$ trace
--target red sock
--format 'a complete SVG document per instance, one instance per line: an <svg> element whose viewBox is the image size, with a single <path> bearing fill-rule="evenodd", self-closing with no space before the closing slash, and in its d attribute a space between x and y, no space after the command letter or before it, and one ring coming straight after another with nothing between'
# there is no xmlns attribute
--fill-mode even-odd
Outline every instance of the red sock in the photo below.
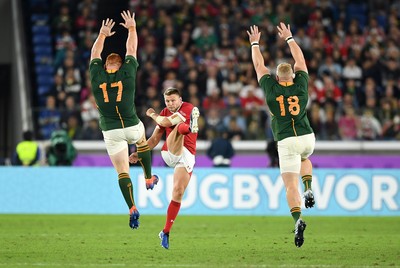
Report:
<svg viewBox="0 0 400 268"><path fill-rule="evenodd" d="M163 230L164 233L169 233L172 226L178 214L180 209L181 203L176 202L172 200L171 201L167 210L167 216L165 226Z"/></svg>
<svg viewBox="0 0 400 268"><path fill-rule="evenodd" d="M190 133L189 125L184 123L182 123L178 125L178 132L183 135L185 135L189 133Z"/></svg>

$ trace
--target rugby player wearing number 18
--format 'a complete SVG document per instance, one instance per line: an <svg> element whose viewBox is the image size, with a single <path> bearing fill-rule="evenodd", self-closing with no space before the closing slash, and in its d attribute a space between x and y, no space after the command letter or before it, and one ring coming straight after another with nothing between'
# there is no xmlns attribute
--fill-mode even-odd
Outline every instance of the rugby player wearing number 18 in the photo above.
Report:
<svg viewBox="0 0 400 268"><path fill-rule="evenodd" d="M282 22L277 26L279 37L287 42L294 61L294 74L290 63L282 63L277 66L276 79L272 77L270 71L264 64L264 59L261 53L259 44L261 33L256 25L250 26L250 31L247 31L251 45L252 59L258 81L265 94L267 104L272 115L272 123L271 127L273 132L274 138L277 142L279 158L280 171L286 190L287 201L293 218L295 222L295 237L294 242L297 247L301 247L304 241L304 231L306 227L306 223L301 217L301 198L298 188L299 175L301 175L304 185L304 195L306 208L313 207L315 200L311 189L312 171L312 164L308 157L313 153L315 144L315 136L307 117L306 107L308 100L308 75L306 63L301 49L295 41L290 30L290 25L286 25Z"/></svg>

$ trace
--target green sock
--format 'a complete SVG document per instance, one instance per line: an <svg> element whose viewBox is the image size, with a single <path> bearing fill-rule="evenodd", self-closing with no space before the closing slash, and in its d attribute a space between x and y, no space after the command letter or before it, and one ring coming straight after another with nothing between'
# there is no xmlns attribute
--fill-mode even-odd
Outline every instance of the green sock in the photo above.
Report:
<svg viewBox="0 0 400 268"><path fill-rule="evenodd" d="M120 173L118 176L120 189L128 206L129 210L130 209L135 205L133 193L133 188L131 180L128 173Z"/></svg>
<svg viewBox="0 0 400 268"><path fill-rule="evenodd" d="M297 222L298 218L299 219L301 215L301 208L299 207L292 207L294 208L290 209L291 214L295 222Z"/></svg>
<svg viewBox="0 0 400 268"><path fill-rule="evenodd" d="M151 151L148 145L145 145L137 148L138 158L141 165L143 169L144 174L146 179L150 179L152 177L151 168L152 161L151 156Z"/></svg>
<svg viewBox="0 0 400 268"><path fill-rule="evenodd" d="M312 177L312 175L306 175L302 176L302 181L304 185L304 191L308 191L306 190L311 189Z"/></svg>

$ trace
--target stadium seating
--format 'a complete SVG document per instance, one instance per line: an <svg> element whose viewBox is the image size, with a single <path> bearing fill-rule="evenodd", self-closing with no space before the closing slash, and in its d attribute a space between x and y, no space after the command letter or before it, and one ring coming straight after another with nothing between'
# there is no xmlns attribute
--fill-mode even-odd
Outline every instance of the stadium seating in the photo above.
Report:
<svg viewBox="0 0 400 268"><path fill-rule="evenodd" d="M50 86L48 87L52 86L53 82L53 76L48 74L39 74L41 75L37 75L37 82L39 87L42 86Z"/></svg>
<svg viewBox="0 0 400 268"><path fill-rule="evenodd" d="M54 71L54 70L53 66L48 64L46 65L37 64L35 68L36 74L39 75L53 75Z"/></svg>
<svg viewBox="0 0 400 268"><path fill-rule="evenodd" d="M34 45L51 45L52 40L50 35L48 34L36 34L32 37L32 41Z"/></svg>
<svg viewBox="0 0 400 268"><path fill-rule="evenodd" d="M49 26L47 25L40 25L34 24L31 29L32 29L32 33L33 35L40 34L45 34L50 35L51 31Z"/></svg>

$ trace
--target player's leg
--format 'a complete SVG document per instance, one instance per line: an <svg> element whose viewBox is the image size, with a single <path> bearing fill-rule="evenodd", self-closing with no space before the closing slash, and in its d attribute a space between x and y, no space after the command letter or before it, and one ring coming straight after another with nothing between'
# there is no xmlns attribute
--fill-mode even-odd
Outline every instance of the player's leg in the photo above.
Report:
<svg viewBox="0 0 400 268"><path fill-rule="evenodd" d="M164 248L169 249L169 233L176 218L178 214L180 209L183 196L186 189L190 180L191 176L187 171L185 167L176 167L174 172L173 183L172 199L169 205L167 210L166 221L163 229L160 233L159 236L161 240L161 244Z"/></svg>
<svg viewBox="0 0 400 268"><path fill-rule="evenodd" d="M279 156L280 170L282 177L286 190L286 196L288 205L290 209L291 214L295 222L295 237L294 242L297 247L301 247L304 241L303 233L305 229L306 225L301 216L301 197L298 189L299 185L299 178L301 167L301 157L298 151L301 147L301 145L296 137L291 137L278 142L278 150Z"/></svg>
<svg viewBox="0 0 400 268"><path fill-rule="evenodd" d="M181 123L171 131L171 132L168 136L166 142L167 143L168 151L172 154L176 156L178 156L182 155L183 151L183 149L184 135L183 135L178 131L180 126L184 126L186 124L182 123Z"/></svg>
<svg viewBox="0 0 400 268"><path fill-rule="evenodd" d="M143 123L139 122L136 126L130 127L126 133L127 138L130 143L135 143L137 147L138 159L142 167L144 174L146 185L147 190L149 189L153 189L156 184L158 183L159 179L157 175L152 175L152 164L151 151L148 145L147 140L145 134L145 128Z"/></svg>
<svg viewBox="0 0 400 268"><path fill-rule="evenodd" d="M129 171L129 166L128 145L125 139L125 135L122 129L116 129L103 132L104 139L106 146L107 152L114 167L117 172L119 180L118 180L121 192L129 209L130 215L129 227L133 228L138 228L139 224L139 213L136 207L134 199L132 182L130 178Z"/></svg>
<svg viewBox="0 0 400 268"><path fill-rule="evenodd" d="M312 190L312 171L313 169L311 161L308 158L301 161L301 169L300 173L304 187L305 208L310 208L314 206L315 202L314 197Z"/></svg>
<svg viewBox="0 0 400 268"><path fill-rule="evenodd" d="M301 139L301 143L304 144L304 150L301 155L302 159L300 173L304 186L304 190L305 208L309 208L313 207L315 203L314 196L312 190L312 174L313 168L312 163L309 159L309 156L313 153L315 145L315 136L312 132L311 134L300 136L299 139Z"/></svg>
<svg viewBox="0 0 400 268"><path fill-rule="evenodd" d="M187 122L183 122L181 123L176 127L179 134L180 133L182 135L186 135L190 133L197 133L199 129L198 126L198 119L200 115L199 109L197 107L193 107L191 114L190 121L186 123Z"/></svg>
<svg viewBox="0 0 400 268"><path fill-rule="evenodd" d="M182 153L184 136L190 133L197 133L198 131L198 119L200 115L199 109L196 107L194 107L191 113L190 122L187 123L183 122L178 124L171 132L167 138L167 145L169 152L170 152L175 155L181 155Z"/></svg>
<svg viewBox="0 0 400 268"><path fill-rule="evenodd" d="M137 148L138 158L143 170L145 178L146 188L147 190L151 189L152 190L157 183L158 183L159 179L157 175L152 175L152 171L151 164L152 166L151 152L150 148L148 145L145 135L145 133L143 133L143 137L142 138L137 144Z"/></svg>
<svg viewBox="0 0 400 268"><path fill-rule="evenodd" d="M301 198L300 194L298 190L298 178L299 174L297 173L285 172L287 173L282 173L282 177L286 188L286 196L288 204L291 209L290 210L292 216L295 222L295 231L294 229L295 237L294 242L297 247L301 247L304 242L304 231L306 227L306 223L302 220L301 215Z"/></svg>
<svg viewBox="0 0 400 268"><path fill-rule="evenodd" d="M130 218L129 225L131 228L135 229L139 227L139 217L140 215L136 207L134 199L133 188L132 182L129 173L128 145L126 145L124 149L114 154L110 155L110 158L118 174L118 179L120 189L122 194L129 209Z"/></svg>
<svg viewBox="0 0 400 268"><path fill-rule="evenodd" d="M298 173L288 172L284 172L286 173L282 173L282 177L286 190L286 196L287 202L291 212L293 218L295 222L300 218L301 214L301 198L300 194L298 190Z"/></svg>

